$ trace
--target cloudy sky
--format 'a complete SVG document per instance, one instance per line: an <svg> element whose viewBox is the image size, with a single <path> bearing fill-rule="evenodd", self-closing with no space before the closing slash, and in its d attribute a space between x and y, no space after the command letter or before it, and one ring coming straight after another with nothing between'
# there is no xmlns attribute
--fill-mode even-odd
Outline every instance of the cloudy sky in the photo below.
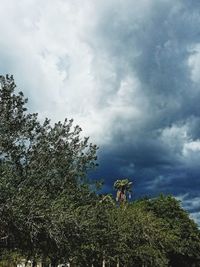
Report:
<svg viewBox="0 0 200 267"><path fill-rule="evenodd" d="M183 201L184 206L200 223L200 197L199 193L200 183L200 67L200 0L101 0L0 0L0 74L14 74L17 85L29 98L29 109L40 113L40 118L49 117L54 121L72 118L83 128L85 136L90 135L92 141L100 146L99 155L100 166L94 176L104 178L105 182L105 190L109 191L114 180L121 177L129 177L134 180L134 198L149 195L154 196L160 193L171 193Z"/></svg>

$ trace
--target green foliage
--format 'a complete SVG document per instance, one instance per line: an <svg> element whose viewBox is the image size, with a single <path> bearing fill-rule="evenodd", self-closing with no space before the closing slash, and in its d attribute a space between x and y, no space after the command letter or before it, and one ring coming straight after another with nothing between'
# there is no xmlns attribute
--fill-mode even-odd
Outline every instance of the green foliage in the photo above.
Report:
<svg viewBox="0 0 200 267"><path fill-rule="evenodd" d="M44 265L50 263L55 266L59 263L72 262L78 266L100 266L103 259L113 267L119 260L120 266L132 267L155 266L161 267L168 266L176 267L180 266L195 267L200 265L200 233L198 227L184 210L176 199L170 196L163 196L153 199L145 199L118 206L111 195L97 195L94 184L89 183L87 176L88 171L96 167L96 156L97 146L89 143L89 138L81 138L81 128L73 125L72 120L51 124L48 118L42 124L38 119L36 113L29 114L26 109L27 100L22 92L16 93L14 80L12 76L0 77L0 266L12 266L22 259L34 261L41 260ZM128 179L116 180L114 187L118 190L131 191L132 184Z"/></svg>
<svg viewBox="0 0 200 267"><path fill-rule="evenodd" d="M19 264L23 259L23 256L18 252L15 251L15 252L10 253L6 250L2 250L1 252L0 263L0 267L16 267L18 263Z"/></svg>
<svg viewBox="0 0 200 267"><path fill-rule="evenodd" d="M121 180L116 180L114 184L114 188L118 190L122 189L123 187L127 192L131 192L132 182L129 181L129 179L119 179Z"/></svg>
<svg viewBox="0 0 200 267"><path fill-rule="evenodd" d="M168 257L170 260L170 266L200 266L200 232L196 223L191 219L190 219L189 215L186 211L182 209L180 202L171 196L165 196L161 195L158 198L141 201L140 205L143 205L147 211L151 211L158 218L163 220L167 223L168 227L174 234L174 236L177 240L176 245L174 246L168 247Z"/></svg>
<svg viewBox="0 0 200 267"><path fill-rule="evenodd" d="M81 205L85 205L95 197L89 189L89 184L86 185L87 171L96 166L96 154L97 146L89 143L89 138L80 138L81 128L78 126L73 127L73 120L65 120L64 123L58 122L52 126L49 119L45 119L44 123L40 123L37 118L37 114L30 114L26 112L26 107L27 99L25 99L22 92L15 94L15 85L13 77L5 76L7 77L0 76L0 231L1 237L7 236L9 238L14 236L16 246L28 257L35 257L40 254L53 255L60 245L61 234L56 235L65 220L65 230L69 226L70 232L74 232L76 227L73 221L68 220L68 217L73 218L74 209L69 209L71 206L76 208ZM64 238L69 242L73 239L65 234ZM59 216L62 211L62 217Z"/></svg>

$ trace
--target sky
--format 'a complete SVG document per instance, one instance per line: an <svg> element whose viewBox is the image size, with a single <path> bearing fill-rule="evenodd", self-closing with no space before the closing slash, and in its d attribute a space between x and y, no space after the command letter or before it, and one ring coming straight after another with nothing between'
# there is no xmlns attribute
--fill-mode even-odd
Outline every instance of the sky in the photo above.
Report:
<svg viewBox="0 0 200 267"><path fill-rule="evenodd" d="M195 0L49 0L0 0L0 74L13 74L18 87L29 99L29 111L39 113L40 121L49 116L53 122L70 118L82 127L84 136L90 136L91 141L99 146L99 167L93 175L97 178L104 178L104 189L107 193L112 190L113 180L129 177L134 183L134 199L143 196L155 196L160 193L171 194L180 199L193 218L200 223L200 197L199 193L200 183L200 106L200 1Z"/></svg>

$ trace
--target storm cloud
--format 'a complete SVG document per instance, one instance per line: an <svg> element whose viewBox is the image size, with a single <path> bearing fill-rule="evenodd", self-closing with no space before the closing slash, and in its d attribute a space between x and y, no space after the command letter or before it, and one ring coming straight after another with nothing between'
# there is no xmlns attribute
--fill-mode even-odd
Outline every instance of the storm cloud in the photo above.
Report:
<svg viewBox="0 0 200 267"><path fill-rule="evenodd" d="M200 155L200 29L200 5L198 1L175 0L143 0L139 1L127 0L92 1L68 0L61 0L44 2L36 0L17 1L9 0L1 4L0 13L0 70L2 74L9 73L14 74L17 83L30 99L29 104L31 110L39 112L40 118L49 117L54 121L72 117L82 126L85 135L91 136L91 140L99 145L99 169L92 175L105 179L104 191L111 191L114 179L122 177L130 177L134 182L134 198L146 195L154 196L161 192L170 193L181 199L185 208L199 221Z"/></svg>

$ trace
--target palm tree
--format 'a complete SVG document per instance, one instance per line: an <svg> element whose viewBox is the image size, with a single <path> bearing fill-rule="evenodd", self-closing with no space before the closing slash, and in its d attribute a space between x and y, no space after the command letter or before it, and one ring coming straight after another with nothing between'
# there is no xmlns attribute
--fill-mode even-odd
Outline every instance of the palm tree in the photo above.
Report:
<svg viewBox="0 0 200 267"><path fill-rule="evenodd" d="M116 180L114 183L114 187L117 191L116 201L120 203L122 203L126 202L127 196L126 197L127 192L129 194L129 198L131 198L131 194L132 190L131 191L132 186L132 182L127 179L119 179L121 180Z"/></svg>

